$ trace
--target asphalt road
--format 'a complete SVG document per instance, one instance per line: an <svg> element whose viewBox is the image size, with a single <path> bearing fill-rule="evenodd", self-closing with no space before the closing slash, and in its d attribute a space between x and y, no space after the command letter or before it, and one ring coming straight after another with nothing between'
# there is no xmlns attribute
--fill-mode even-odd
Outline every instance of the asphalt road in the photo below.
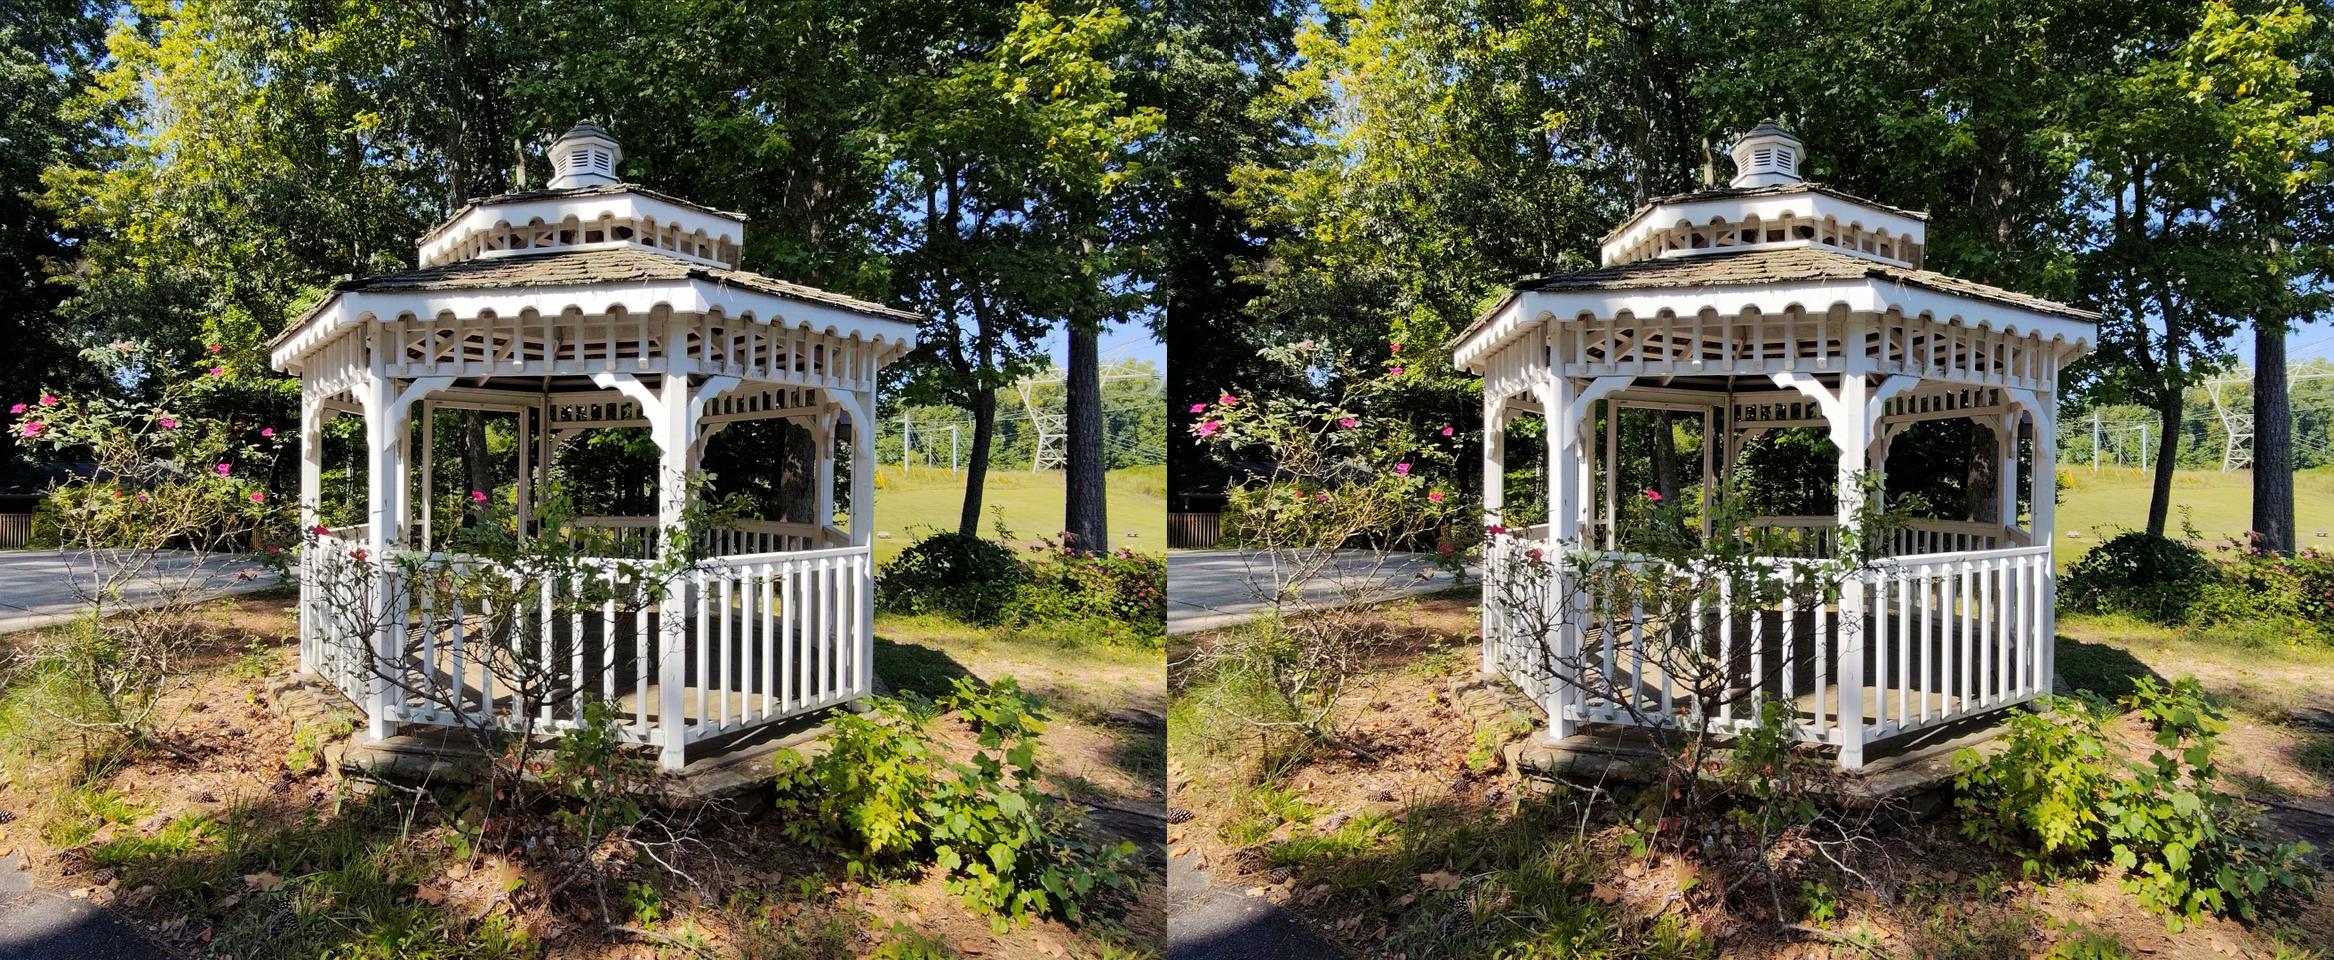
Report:
<svg viewBox="0 0 2334 960"><path fill-rule="evenodd" d="M55 891L35 888L19 867L20 851L0 860L0 960L149 960L174 954L146 939L136 928L113 913Z"/></svg>
<svg viewBox="0 0 2334 960"><path fill-rule="evenodd" d="M1239 891L1213 884L1205 873L1193 864L1197 856L1170 857L1168 874L1169 912L1166 955L1176 960L1336 960L1344 954L1291 913L1270 902Z"/></svg>
<svg viewBox="0 0 2334 960"><path fill-rule="evenodd" d="M87 610L86 596L102 578L87 557L50 550L0 551L0 633L31 629L71 619ZM276 582L275 576L259 568L247 558L233 555L211 555L198 560L195 554L174 552L158 555L143 575L125 585L120 602L134 604L172 590L191 587L207 595L224 595L265 589Z"/></svg>
<svg viewBox="0 0 2334 960"><path fill-rule="evenodd" d="M1277 595L1315 605L1377 601L1449 589L1458 583L1426 554L1393 554L1384 556L1358 551L1338 554L1311 582L1291 584L1290 564L1264 552L1231 550L1171 552L1168 557L1168 633L1175 634L1217 628L1244 621L1273 606L1265 598ZM1480 572L1468 570L1470 578Z"/></svg>

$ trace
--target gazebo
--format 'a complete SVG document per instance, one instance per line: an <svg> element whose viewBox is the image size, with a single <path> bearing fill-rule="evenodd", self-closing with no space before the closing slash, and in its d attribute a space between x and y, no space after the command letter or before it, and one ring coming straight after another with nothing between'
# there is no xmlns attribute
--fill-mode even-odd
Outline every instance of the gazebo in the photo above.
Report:
<svg viewBox="0 0 2334 960"><path fill-rule="evenodd" d="M1873 477L1885 497L1891 440L1923 421L1966 419L1993 435L1993 488L1973 517L1920 520L1889 531L1874 562L1812 609L1776 609L1742 623L1703 624L1711 651L1745 687L1792 708L1797 739L1836 746L1842 767L1862 767L1870 745L2022 703L2050 690L2054 625L2051 538L2055 449L2054 395L2063 366L2087 350L2096 333L2096 313L1923 269L1925 214L1883 206L1801 178L1803 143L1772 122L1758 125L1729 148L1737 172L1729 185L1649 202L1602 239L1600 267L1521 281L1452 342L1455 366L1482 376L1485 425L1483 500L1490 524L1502 524L1507 424L1521 416L1545 418L1546 521L1493 540L1485 567L1482 669L1509 678L1541 706L1559 740L1591 724L1677 726L1695 723L1721 734L1758 722L1745 709L1687 718L1673 679L1615 652L1645 639L1629 632L1663 628L1597 614L1628 606L1628 598L1584 596L1568 582L1580 565L1544 565L1548 605L1576 604L1532 637L1499 605L1511 552L1631 562L1615 535L1617 509L1638 491L1619 488L1625 411L1655 411L1701 429L1703 498L1732 478L1745 444L1766 430L1821 429L1838 452L1829 513L1756 517L1737 529L1702 532L1788 545L1761 561L1782 568L1828 554L1837 530L1856 521ZM1797 658L1810 662L1804 670L1772 669ZM2020 480L2021 443L2032 468ZM2021 483L2031 507L2020 516Z"/></svg>
<svg viewBox="0 0 2334 960"><path fill-rule="evenodd" d="M323 676L360 708L376 741L406 725L489 725L547 731L578 722L587 698L620 706L627 740L656 746L666 769L680 768L691 745L850 701L871 691L873 428L879 372L913 346L915 315L737 269L745 243L744 218L617 181L618 143L588 122L566 132L548 151L554 175L545 188L473 200L419 239L419 268L343 282L272 344L271 365L301 378L301 525L318 533L302 560L301 669ZM431 610L427 594L396 582L387 559L420 554L426 564L461 566L475 559L444 555L427 493L415 518L413 484L431 491L432 410L487 411L516 418L515 512L522 535L557 536L529 518L563 443L588 431L645 427L659 452L654 516L576 518L572 525L621 531L610 556L567 582L539 584L545 610L555 597L597 596L620 586L620 565L676 547L659 532L681 527L707 439L730 423L784 419L808 431L815 453L806 516L698 530L698 555L678 586L634 610L508 618L493 642L534 644L560 670L561 706L517 702L479 663L488 612ZM365 418L365 522L319 529L324 423L341 414ZM357 577L373 615L357 626L327 608L334 577ZM835 464L848 434L848 524L837 528ZM412 695L430 686L461 691L452 701ZM362 574L338 558L371 557Z"/></svg>

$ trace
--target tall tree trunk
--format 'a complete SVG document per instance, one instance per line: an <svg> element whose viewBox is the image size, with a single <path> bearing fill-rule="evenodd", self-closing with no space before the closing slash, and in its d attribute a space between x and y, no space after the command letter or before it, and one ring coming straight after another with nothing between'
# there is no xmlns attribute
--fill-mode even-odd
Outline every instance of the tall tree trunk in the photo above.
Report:
<svg viewBox="0 0 2334 960"><path fill-rule="evenodd" d="M1099 328L1073 321L1068 331L1067 412L1066 488L1064 530L1072 547L1082 551L1094 552L1108 550L1104 475L1102 407L1099 372Z"/></svg>
<svg viewBox="0 0 2334 960"><path fill-rule="evenodd" d="M991 449L994 436L996 404L994 390L974 390L968 409L974 420L971 447L964 473L965 489L958 533L963 536L972 537L979 535L985 477L990 465Z"/></svg>
<svg viewBox="0 0 2334 960"><path fill-rule="evenodd" d="M2147 533L2160 537L2165 535L2177 454L2177 446L2183 418L2183 396L2176 379L2161 388L2157 398L2161 431L2158 439L2147 525Z"/></svg>
<svg viewBox="0 0 2334 960"><path fill-rule="evenodd" d="M2252 528L2259 536L2259 549L2289 554L2295 547L2295 521L2290 426L2290 402L2286 369L2285 329L2282 323L2256 322L2254 329L2255 347L2255 371L2253 387Z"/></svg>
<svg viewBox="0 0 2334 960"><path fill-rule="evenodd" d="M1989 429L1973 420L1962 421L1967 424L1966 463L1964 469L1964 516L1971 521L1991 522L1998 521L1998 504L1993 477L1995 473L1994 459L1997 453L1995 428Z"/></svg>

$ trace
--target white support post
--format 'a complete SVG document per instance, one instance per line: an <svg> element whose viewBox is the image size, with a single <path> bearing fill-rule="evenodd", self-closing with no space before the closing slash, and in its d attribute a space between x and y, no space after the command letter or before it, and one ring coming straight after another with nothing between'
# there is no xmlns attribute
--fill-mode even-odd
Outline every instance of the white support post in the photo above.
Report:
<svg viewBox="0 0 2334 960"><path fill-rule="evenodd" d="M833 528L835 508L835 468L838 412L830 408L818 415L812 428L817 450L814 485L815 505L815 522L822 532Z"/></svg>
<svg viewBox="0 0 2334 960"><path fill-rule="evenodd" d="M643 412L649 415L660 448L658 556L666 558L675 547L672 532L685 523L690 472L689 456L695 425L690 415L691 389L686 358L676 356L654 405L642 402ZM680 770L686 763L687 729L684 701L689 655L688 625L691 619L691 590L678 583L667 589L659 604L660 633L657 743L660 748L660 765L667 770ZM667 343L684 343L685 330L675 329Z"/></svg>
<svg viewBox="0 0 2334 960"><path fill-rule="evenodd" d="M321 522L320 504L323 443L321 432L325 419L322 400L303 391L300 429L299 526L304 536ZM306 556L302 567L308 575L300 577L299 586L301 596L300 671L313 674L317 669L315 653L318 644L328 641L329 627L315 615L316 595L311 579L321 567L316 557Z"/></svg>
<svg viewBox="0 0 2334 960"><path fill-rule="evenodd" d="M420 488L421 492L420 517L421 534L420 547L426 553L434 548L434 431L435 409L433 403L425 400L421 404L422 455L419 464L421 472Z"/></svg>
<svg viewBox="0 0 2334 960"><path fill-rule="evenodd" d="M2040 653L2039 690L2052 690L2055 670L2055 601L2056 585L2051 548L2054 544L2056 435L2055 406L2047 399L2051 394L2041 394L2032 408L2033 474L2030 481L2031 545L2046 548L2039 561L2042 565L2044 590L2033 602L2039 606L2042 636L2037 639Z"/></svg>
<svg viewBox="0 0 2334 960"><path fill-rule="evenodd" d="M1549 634L1540 642L1550 645L1551 682L1543 694L1543 706L1550 718L1552 736L1561 741L1579 730L1572 706L1581 702L1580 689L1586 678L1578 676L1578 606L1566 561L1569 548L1579 546L1581 482L1581 423L1588 405L1580 402L1581 392L1568 378L1552 377L1534 384L1532 391L1543 412L1546 428L1548 523L1543 555L1553 567L1543 613Z"/></svg>
<svg viewBox="0 0 2334 960"><path fill-rule="evenodd" d="M1503 525L1505 454L1504 431L1504 398L1486 397L1483 409L1482 495L1483 520L1487 529L1493 525ZM1495 604L1500 596L1497 578L1504 572L1495 568L1495 553L1486 549L1484 571L1481 580L1482 601L1480 606L1481 670L1487 676L1498 671Z"/></svg>
<svg viewBox="0 0 2334 960"><path fill-rule="evenodd" d="M2014 408L1997 418L1994 426L1996 443L1997 467L1996 485L1997 499L1997 517L2003 532L2002 546L2009 546L2009 533L2018 528L2017 502L2019 485L2018 435L2022 414Z"/></svg>
<svg viewBox="0 0 2334 960"><path fill-rule="evenodd" d="M401 496L404 474L401 456L403 433L396 384L382 372L378 361L365 389L368 465L368 519L366 551L375 573L370 624L372 656L365 671L367 690L364 700L368 738L377 743L394 735L398 726L390 716L392 697L390 685L382 673L396 658L404 627L390 547L400 541Z"/></svg>
<svg viewBox="0 0 2334 960"><path fill-rule="evenodd" d="M854 408L852 412L853 468L851 479L850 532L852 545L870 550L864 557L865 566L854 575L848 592L851 599L842 615L853 615L857 634L854 640L854 692L859 695L872 694L873 624L872 547L874 531L873 504L876 428L876 397L872 390L847 395Z"/></svg>
<svg viewBox="0 0 2334 960"><path fill-rule="evenodd" d="M1865 584L1858 570L1838 597L1835 621L1836 636L1831 649L1837 661L1835 733L1840 749L1840 765L1847 770L1863 766L1866 728L1863 721ZM1841 531L1853 531L1864 502L1862 476L1867 467L1879 404L1874 403L1871 388L1858 364L1842 375L1836 406L1841 415L1831 419L1830 430L1838 452L1837 493L1837 522ZM1860 321L1851 321L1851 339L1860 342ZM1815 707L1820 717L1822 703Z"/></svg>

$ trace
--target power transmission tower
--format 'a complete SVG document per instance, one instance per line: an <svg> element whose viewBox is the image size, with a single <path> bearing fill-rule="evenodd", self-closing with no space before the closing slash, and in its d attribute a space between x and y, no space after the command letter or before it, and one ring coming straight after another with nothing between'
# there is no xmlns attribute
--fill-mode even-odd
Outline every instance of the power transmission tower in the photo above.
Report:
<svg viewBox="0 0 2334 960"><path fill-rule="evenodd" d="M1060 375L1044 378L1026 377L1017 382L1016 387L1023 402L1035 436L1032 460L1032 472L1042 472L1050 467L1059 468L1065 465L1066 457L1063 446L1066 435L1067 413L1051 413L1043 411L1037 400L1037 388L1046 384L1060 384L1065 382Z"/></svg>
<svg viewBox="0 0 2334 960"><path fill-rule="evenodd" d="M2226 375L2206 382L2214 408L2223 425L2225 438L2223 473L2249 468L2252 464L2252 444L2255 426L2254 417L2249 407L2241 410L2223 401L2222 386L2230 384L2251 384L2254 375L2250 368L2240 367Z"/></svg>

